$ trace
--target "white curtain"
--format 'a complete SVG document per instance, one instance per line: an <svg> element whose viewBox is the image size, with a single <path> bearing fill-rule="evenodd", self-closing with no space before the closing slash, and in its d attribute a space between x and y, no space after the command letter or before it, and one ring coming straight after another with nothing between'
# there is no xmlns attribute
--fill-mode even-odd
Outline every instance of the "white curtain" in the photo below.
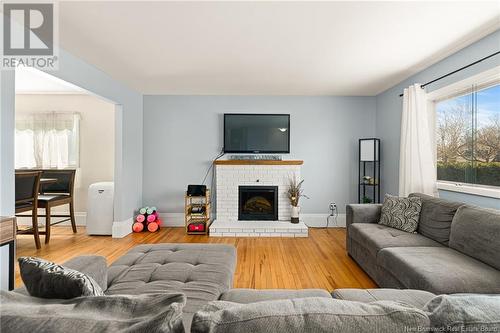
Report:
<svg viewBox="0 0 500 333"><path fill-rule="evenodd" d="M77 168L79 164L79 114L75 113L49 112L47 113L38 112L29 114L16 114L15 146L15 168Z"/></svg>
<svg viewBox="0 0 500 333"><path fill-rule="evenodd" d="M415 84L404 90L403 101L403 109L401 123L400 159L399 172L399 196L407 196L411 193L416 192L437 196L436 175L435 130L435 120L434 109L429 107L425 91L422 89L420 84Z"/></svg>

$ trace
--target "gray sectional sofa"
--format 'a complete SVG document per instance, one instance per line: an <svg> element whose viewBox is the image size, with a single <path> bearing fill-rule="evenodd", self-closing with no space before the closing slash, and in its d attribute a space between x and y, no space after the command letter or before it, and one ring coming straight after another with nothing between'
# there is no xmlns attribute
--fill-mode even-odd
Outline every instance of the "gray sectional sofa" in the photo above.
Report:
<svg viewBox="0 0 500 333"><path fill-rule="evenodd" d="M106 298L94 296L60 300L20 296L27 293L23 286L14 292L0 292L0 329L5 333L24 331L29 327L38 332L66 332L77 328L83 332L147 332L238 333L315 332L374 333L419 331L434 327L438 329L452 325L474 329L500 329L500 296L468 296L446 299L429 292L414 290L382 289L339 289L330 294L325 290L317 289L295 290L271 290L231 289L236 262L236 250L232 245L212 244L156 244L136 246L108 267L103 257L93 255L76 257L62 265L90 275L104 289ZM181 310L176 304L184 304Z"/></svg>
<svg viewBox="0 0 500 333"><path fill-rule="evenodd" d="M422 206L417 233L410 233L378 224L382 205L374 204L357 204L347 205L347 252L375 281L380 287L388 288L425 290L437 294L468 293L484 293L489 294L500 293L500 211L472 206L415 193L410 195L421 197Z"/></svg>
<svg viewBox="0 0 500 333"><path fill-rule="evenodd" d="M39 332L65 332L78 326L81 331L160 332L224 333L229 332L269 333L284 332L321 332L374 333L419 331L431 328L466 328L475 331L489 329L500 331L500 296L476 295L440 296L435 294L457 292L500 293L500 213L421 196L424 203L418 233L412 234L376 224L380 210L380 205L348 205L347 251L381 286L395 289L338 289L330 293L323 289L278 290L231 289L237 258L235 246L219 244L146 244L135 247L108 267L103 257L92 255L76 257L62 265L91 276L102 288L106 297L93 296L62 300L44 299L19 295L28 293L24 287L11 292L0 291L0 330L7 333L25 331L28 326ZM130 328L122 331L118 326Z"/></svg>

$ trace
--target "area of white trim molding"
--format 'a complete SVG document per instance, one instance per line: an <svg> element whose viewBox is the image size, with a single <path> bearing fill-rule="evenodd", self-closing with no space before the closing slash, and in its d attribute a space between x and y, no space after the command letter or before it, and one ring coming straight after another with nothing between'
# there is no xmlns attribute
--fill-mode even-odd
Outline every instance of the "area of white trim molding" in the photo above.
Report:
<svg viewBox="0 0 500 333"><path fill-rule="evenodd" d="M132 231L133 218L128 219L123 221L117 221L113 222L112 231L112 238L122 238L133 232Z"/></svg>
<svg viewBox="0 0 500 333"><path fill-rule="evenodd" d="M85 212L75 212L75 222L77 226L86 226L86 221L87 213ZM25 226L32 225L31 217L17 217L17 224L23 226ZM58 224L58 226L71 226L70 221L67 221L62 223ZM59 211L53 211L53 214L61 214L61 215L65 214L69 215L69 212ZM45 217L40 217L38 218L39 224L43 225L45 222ZM53 217L51 221L54 222L64 219L64 218ZM44 212L40 212L40 214L44 214Z"/></svg>
<svg viewBox="0 0 500 333"><path fill-rule="evenodd" d="M488 197L500 199L500 188L482 186L478 186L469 184L456 183L444 182L437 182L437 189L443 190L463 193Z"/></svg>
<svg viewBox="0 0 500 333"><path fill-rule="evenodd" d="M161 227L184 227L185 223L184 220L184 213L160 213L160 219L162 220Z"/></svg>
<svg viewBox="0 0 500 333"><path fill-rule="evenodd" d="M113 222L112 231L112 238L122 238L126 236L132 232L133 219L131 218L124 221L118 221ZM75 212L75 221L77 226L86 226L86 222L87 212ZM18 225L26 226L31 225L31 217L17 217L17 221ZM45 222L45 217L38 217L39 223L43 225ZM70 226L70 222L67 221L57 225L64 226ZM70 214L67 212L61 212L55 211L54 214ZM63 219L61 218L53 218L53 220ZM184 214L178 214L182 216Z"/></svg>
<svg viewBox="0 0 500 333"><path fill-rule="evenodd" d="M326 227L326 219L329 214L319 213L311 213L309 214L301 214L301 219L309 228L319 228ZM133 218L122 221L117 221L113 222L112 233L112 238L123 238L132 232ZM184 227L184 213L160 213L160 217L162 220L162 227ZM346 218L345 214L339 214L337 218L337 224L333 218L330 219L329 227L332 228L336 227L345 228L346 224ZM75 221L77 226L86 226L86 212L75 212ZM31 217L18 217L16 222L20 225L25 226L31 225ZM62 226L70 226L70 222L69 221L58 224ZM44 223L45 219L44 217L39 217L40 224ZM66 212L56 212L54 213L69 214Z"/></svg>
<svg viewBox="0 0 500 333"><path fill-rule="evenodd" d="M328 216L328 214L316 213L317 214L312 213L310 214L300 214L301 219L308 227L315 228L326 227L326 219ZM160 213L160 217L162 220L162 227L184 227L184 213ZM330 220L329 227L346 227L346 218L345 214L339 214L337 218L337 222L335 225L333 217Z"/></svg>
<svg viewBox="0 0 500 333"><path fill-rule="evenodd" d="M470 93L472 85L475 85L475 89L482 89L493 84L497 83L500 79L500 65L493 68L467 78L456 82L441 88L437 89L427 93L427 97L428 101L435 103L435 102L446 99L456 96Z"/></svg>
<svg viewBox="0 0 500 333"><path fill-rule="evenodd" d="M308 227L313 228L322 228L326 227L327 223L327 218L329 214L323 213L311 213L309 214L301 214L301 219ZM337 218L331 217L329 220L328 228L333 228L337 227L344 228L346 227L346 214L338 214Z"/></svg>

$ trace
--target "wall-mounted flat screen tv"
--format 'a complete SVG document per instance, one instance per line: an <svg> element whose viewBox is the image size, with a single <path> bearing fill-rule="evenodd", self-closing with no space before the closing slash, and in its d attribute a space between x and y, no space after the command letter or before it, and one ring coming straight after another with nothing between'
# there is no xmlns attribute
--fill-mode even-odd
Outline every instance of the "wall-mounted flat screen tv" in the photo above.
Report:
<svg viewBox="0 0 500 333"><path fill-rule="evenodd" d="M257 154L268 153L290 153L290 114L224 114L224 153L253 153Z"/></svg>

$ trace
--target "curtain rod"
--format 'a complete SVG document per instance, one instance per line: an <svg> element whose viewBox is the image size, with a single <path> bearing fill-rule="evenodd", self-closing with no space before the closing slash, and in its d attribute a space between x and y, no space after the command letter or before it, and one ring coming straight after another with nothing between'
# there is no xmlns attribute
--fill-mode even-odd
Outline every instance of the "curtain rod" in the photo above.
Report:
<svg viewBox="0 0 500 333"><path fill-rule="evenodd" d="M500 50L496 52L487 56L467 65L439 77L423 84L422 83L421 88L423 88L428 85L445 78L463 70L479 63L483 61L499 54L500 54ZM399 97L403 97L403 94L400 94Z"/></svg>

